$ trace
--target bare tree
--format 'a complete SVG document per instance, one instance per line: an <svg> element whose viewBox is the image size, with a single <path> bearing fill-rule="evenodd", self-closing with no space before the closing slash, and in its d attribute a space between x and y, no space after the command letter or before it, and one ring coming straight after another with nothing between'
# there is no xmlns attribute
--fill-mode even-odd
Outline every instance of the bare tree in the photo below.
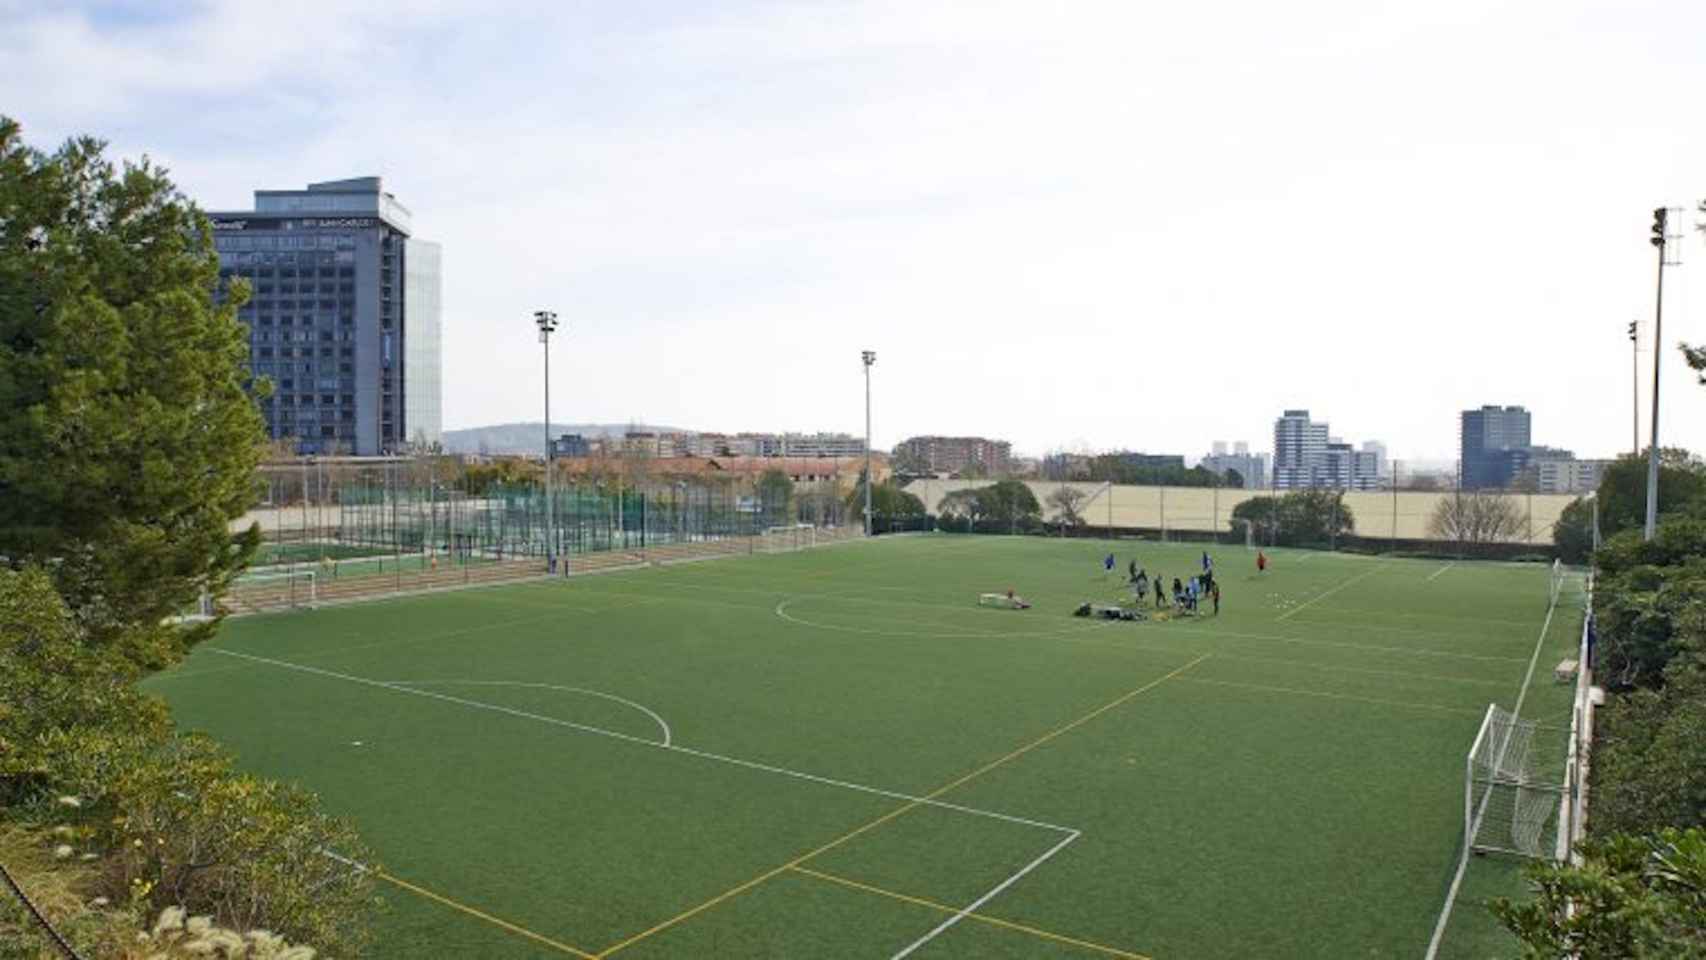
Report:
<svg viewBox="0 0 1706 960"><path fill-rule="evenodd" d="M1496 542L1526 539L1529 533L1526 519L1515 498L1491 491L1472 491L1444 497L1436 505L1428 525L1430 535L1438 539L1474 543Z"/></svg>
<svg viewBox="0 0 1706 960"><path fill-rule="evenodd" d="M1079 510L1088 495L1082 490L1073 486L1063 484L1050 493L1045 499L1045 504L1055 512L1062 525L1077 526L1084 524L1084 519Z"/></svg>

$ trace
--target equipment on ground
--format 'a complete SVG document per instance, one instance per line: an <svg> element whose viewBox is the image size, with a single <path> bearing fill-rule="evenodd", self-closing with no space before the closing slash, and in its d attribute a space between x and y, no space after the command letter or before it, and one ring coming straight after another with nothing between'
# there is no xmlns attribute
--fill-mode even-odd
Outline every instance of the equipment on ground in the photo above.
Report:
<svg viewBox="0 0 1706 960"><path fill-rule="evenodd" d="M1139 621L1148 619L1148 614L1140 608L1129 608L1116 605L1086 601L1074 610L1074 616L1083 617L1093 617L1110 620Z"/></svg>

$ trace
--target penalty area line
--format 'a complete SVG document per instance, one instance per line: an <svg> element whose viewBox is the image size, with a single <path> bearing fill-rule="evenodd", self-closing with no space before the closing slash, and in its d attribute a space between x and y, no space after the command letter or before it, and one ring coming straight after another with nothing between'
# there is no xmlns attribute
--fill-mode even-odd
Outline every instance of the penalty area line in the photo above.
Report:
<svg viewBox="0 0 1706 960"><path fill-rule="evenodd" d="M506 931L547 946L560 952L587 960L596 960L596 955L531 930L395 876L381 869L368 866L325 849L320 849L321 854L360 873L367 873L413 894L474 917Z"/></svg>
<svg viewBox="0 0 1706 960"><path fill-rule="evenodd" d="M1062 849L1079 838L1082 834L1075 831L978 898L960 909L937 926L908 946L893 954L890 960L903 960L965 918L1051 858Z"/></svg>
<svg viewBox="0 0 1706 960"><path fill-rule="evenodd" d="M1154 960L1149 956L1057 933L1047 930L985 914L973 912L966 915L968 919L1041 938L1128 960ZM802 866L792 867L793 872L857 890L928 908L943 913L956 913L956 908L925 898L905 894Z"/></svg>

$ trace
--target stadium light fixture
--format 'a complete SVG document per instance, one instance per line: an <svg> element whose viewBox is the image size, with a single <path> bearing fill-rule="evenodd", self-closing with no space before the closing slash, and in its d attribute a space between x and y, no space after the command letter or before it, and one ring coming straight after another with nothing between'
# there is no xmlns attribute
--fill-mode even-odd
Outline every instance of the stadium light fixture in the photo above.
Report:
<svg viewBox="0 0 1706 960"><path fill-rule="evenodd" d="M1654 349L1651 427L1644 532L1644 540L1651 541L1655 535L1657 507L1659 467L1659 435L1660 369L1662 333L1663 282L1668 250L1668 209L1662 206L1654 209L1650 243L1656 248L1658 256L1655 306Z"/></svg>
<svg viewBox="0 0 1706 960"><path fill-rule="evenodd" d="M866 447L864 479L865 492L864 515L864 527L866 537L872 535L873 519L872 504L871 435L870 372L876 358L875 351L865 349L862 353L862 360L865 378Z"/></svg>
<svg viewBox="0 0 1706 960"><path fill-rule="evenodd" d="M554 447L551 436L550 419L550 397L549 346L551 334L557 330L559 323L556 312L545 310L538 310L533 315L544 354L544 396L545 484L547 531L546 555L548 572L555 572L556 560L556 540L553 487Z"/></svg>
<svg viewBox="0 0 1706 960"><path fill-rule="evenodd" d="M1638 389L1639 381L1638 358L1638 321L1631 320L1628 325L1628 338L1631 343L1632 369L1632 455L1639 457L1639 406Z"/></svg>

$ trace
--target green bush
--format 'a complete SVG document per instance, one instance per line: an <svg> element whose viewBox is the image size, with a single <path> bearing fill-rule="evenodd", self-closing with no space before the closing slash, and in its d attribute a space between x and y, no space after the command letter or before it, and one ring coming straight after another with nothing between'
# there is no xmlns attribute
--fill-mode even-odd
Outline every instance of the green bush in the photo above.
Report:
<svg viewBox="0 0 1706 960"><path fill-rule="evenodd" d="M1536 892L1535 900L1519 905L1501 897L1490 904L1494 915L1522 942L1524 959L1541 960L1570 957L1580 960L1623 960L1629 958L1676 960L1706 956L1706 831L1667 829L1646 837L1620 835L1582 845L1583 866L1542 863L1524 871Z"/></svg>
<svg viewBox="0 0 1706 960"><path fill-rule="evenodd" d="M371 875L327 854L369 864L372 858L349 825L319 812L315 796L298 787L235 772L231 758L209 739L192 735L176 737L122 777L116 789L119 814L99 836L111 852L107 862L107 890L142 896L155 911L176 905L237 930L266 929L337 956L356 956L366 942L369 914L377 905Z"/></svg>
<svg viewBox="0 0 1706 960"><path fill-rule="evenodd" d="M304 790L236 772L231 758L205 737L174 735L163 704L129 685L129 665L104 646L90 647L44 572L0 570L0 811L11 818L57 829L81 865L88 856L98 877L94 891L114 903L144 905L154 911L177 905L238 930L265 928L339 956L358 954L366 936L366 919L374 901L371 877L325 856L329 850L366 863L371 857L348 826L319 812L315 798Z"/></svg>
<svg viewBox="0 0 1706 960"><path fill-rule="evenodd" d="M1600 639L1596 678L1607 689L1654 688L1662 685L1664 673L1674 656L1690 646L1700 649L1699 624L1706 613L1706 559L1696 559L1683 566L1637 566L1597 579L1593 606Z"/></svg>
<svg viewBox="0 0 1706 960"><path fill-rule="evenodd" d="M1656 526L1654 539L1646 541L1640 529L1630 530L1609 539L1594 558L1596 567L1602 577L1616 575L1638 566L1679 566L1698 559L1706 559L1706 517L1688 515L1668 518Z"/></svg>
<svg viewBox="0 0 1706 960"><path fill-rule="evenodd" d="M127 666L101 650L89 648L48 576L41 569L0 570L0 808L41 802L63 792L94 798L119 769L170 736L170 723L163 703L136 691L130 683Z"/></svg>

